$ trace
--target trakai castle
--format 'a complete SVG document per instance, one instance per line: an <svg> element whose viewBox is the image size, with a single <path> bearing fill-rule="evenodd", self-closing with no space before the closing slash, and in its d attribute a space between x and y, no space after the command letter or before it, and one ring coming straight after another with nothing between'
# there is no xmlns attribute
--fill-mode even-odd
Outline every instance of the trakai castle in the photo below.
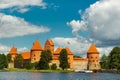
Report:
<svg viewBox="0 0 120 80"><path fill-rule="evenodd" d="M74 55L69 48L65 48L68 54L68 60L70 67L69 67L70 69L79 70L85 70L89 69L91 70L96 69L96 70L100 69L99 53L94 44L91 44L91 45L87 52L86 51L87 57L88 58L78 58L74 57ZM52 59L50 63L50 65L55 64L57 65L57 68L59 68L59 59L60 51L64 48L60 48L60 47L55 50L54 49L54 44L52 40L47 40L45 43L44 48L42 47L39 41L40 40L36 40L33 44L32 48L31 48L30 52L22 52L20 53L25 61L30 61L31 63L38 62L40 59L41 52L44 50L50 50L52 53ZM14 59L17 54L18 54L17 50L18 49L13 46L10 50L9 53L11 56L12 58L13 63L14 61Z"/></svg>

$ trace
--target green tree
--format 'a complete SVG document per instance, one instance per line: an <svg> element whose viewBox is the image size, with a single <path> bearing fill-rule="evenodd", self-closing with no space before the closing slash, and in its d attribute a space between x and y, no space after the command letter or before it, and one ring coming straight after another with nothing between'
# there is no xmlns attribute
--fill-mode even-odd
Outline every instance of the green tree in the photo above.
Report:
<svg viewBox="0 0 120 80"><path fill-rule="evenodd" d="M109 68L108 64L109 66L108 61L108 56L107 56L104 54L103 54L100 60L101 62L101 68L104 69L108 69Z"/></svg>
<svg viewBox="0 0 120 80"><path fill-rule="evenodd" d="M8 64L7 57L6 58L5 54L0 54L0 69L7 68Z"/></svg>
<svg viewBox="0 0 120 80"><path fill-rule="evenodd" d="M25 65L25 68L28 69L32 69L33 67L33 62L32 64L29 60Z"/></svg>
<svg viewBox="0 0 120 80"><path fill-rule="evenodd" d="M56 70L57 68L56 64L52 64L51 67L52 70Z"/></svg>
<svg viewBox="0 0 120 80"><path fill-rule="evenodd" d="M50 50L45 50L43 52L44 54L44 58L49 64L50 60L52 60L52 54ZM41 52L41 54L42 54L42 53Z"/></svg>
<svg viewBox="0 0 120 80"><path fill-rule="evenodd" d="M18 54L15 58L14 62L14 66L17 68L23 68L24 59L23 58L21 55L22 54Z"/></svg>
<svg viewBox="0 0 120 80"><path fill-rule="evenodd" d="M110 53L109 56L109 68L112 69L120 69L120 48L118 47L114 47Z"/></svg>
<svg viewBox="0 0 120 80"><path fill-rule="evenodd" d="M11 59L11 55L9 54L7 54L7 58L8 62L9 62L13 61Z"/></svg>
<svg viewBox="0 0 120 80"><path fill-rule="evenodd" d="M64 71L64 69L69 67L68 60L68 55L66 49L62 49L60 53L59 59L60 63L59 67L60 66Z"/></svg>
<svg viewBox="0 0 120 80"><path fill-rule="evenodd" d="M43 50L41 54L41 57L39 62L38 63L38 69L49 69L49 63L52 58L52 55L50 51L48 50Z"/></svg>

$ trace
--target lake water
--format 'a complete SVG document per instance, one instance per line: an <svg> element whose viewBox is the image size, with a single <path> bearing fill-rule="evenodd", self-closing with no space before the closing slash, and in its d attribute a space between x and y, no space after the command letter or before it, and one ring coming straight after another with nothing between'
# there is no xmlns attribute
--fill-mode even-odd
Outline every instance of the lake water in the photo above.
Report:
<svg viewBox="0 0 120 80"><path fill-rule="evenodd" d="M25 72L0 72L0 80L120 80L120 74L106 73L39 73Z"/></svg>

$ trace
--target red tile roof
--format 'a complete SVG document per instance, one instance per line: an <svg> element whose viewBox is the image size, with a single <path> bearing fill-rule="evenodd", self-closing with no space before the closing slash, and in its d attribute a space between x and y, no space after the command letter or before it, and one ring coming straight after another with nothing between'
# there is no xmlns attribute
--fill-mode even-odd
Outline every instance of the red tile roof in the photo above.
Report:
<svg viewBox="0 0 120 80"><path fill-rule="evenodd" d="M24 60L25 59L30 59L30 52L22 52L21 54Z"/></svg>
<svg viewBox="0 0 120 80"><path fill-rule="evenodd" d="M36 40L31 49L32 50L43 50L43 49L39 41L37 40Z"/></svg>
<svg viewBox="0 0 120 80"><path fill-rule="evenodd" d="M18 54L17 49L18 48L15 48L14 46L10 49L9 54Z"/></svg>
<svg viewBox="0 0 120 80"><path fill-rule="evenodd" d="M51 40L46 40L48 41L50 45L54 45L53 41Z"/></svg>
<svg viewBox="0 0 120 80"><path fill-rule="evenodd" d="M90 47L91 48L89 48L87 53L93 53L91 52L95 53L99 53L95 45L92 43Z"/></svg>
<svg viewBox="0 0 120 80"><path fill-rule="evenodd" d="M69 48L65 48L67 52L69 55L73 55L73 54Z"/></svg>
<svg viewBox="0 0 120 80"><path fill-rule="evenodd" d="M63 48L57 48L55 52L54 53L54 54L58 54L59 55L62 49L65 49ZM69 48L65 48L67 52L69 55L73 55L73 54Z"/></svg>
<svg viewBox="0 0 120 80"><path fill-rule="evenodd" d="M56 49L54 53L55 54L60 54L60 51L64 48L60 48L60 47Z"/></svg>

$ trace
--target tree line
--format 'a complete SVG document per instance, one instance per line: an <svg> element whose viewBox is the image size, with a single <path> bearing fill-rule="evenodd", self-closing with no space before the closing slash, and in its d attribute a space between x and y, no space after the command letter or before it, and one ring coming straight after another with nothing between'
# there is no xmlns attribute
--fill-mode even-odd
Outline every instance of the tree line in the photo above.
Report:
<svg viewBox="0 0 120 80"><path fill-rule="evenodd" d="M23 68L30 69L45 70L50 69L54 70L57 69L57 65L55 64L49 65L49 64L52 59L52 54L50 50L44 50L41 52L41 56L39 57L41 57L39 61L34 63L31 63L30 60L25 61L22 56L21 54L16 55L15 60L14 58L14 67L17 68ZM66 49L62 49L60 53L59 59L60 63L59 67L63 69L63 70L69 67L68 60L68 55ZM12 62L13 62L11 59L11 55L10 54L4 55L6 54L0 54L0 69L8 68L8 64Z"/></svg>
<svg viewBox="0 0 120 80"><path fill-rule="evenodd" d="M104 55L106 54L102 55L101 60L101 68L104 69L115 69L120 70L120 47L114 47L110 53L108 54L110 55Z"/></svg>

